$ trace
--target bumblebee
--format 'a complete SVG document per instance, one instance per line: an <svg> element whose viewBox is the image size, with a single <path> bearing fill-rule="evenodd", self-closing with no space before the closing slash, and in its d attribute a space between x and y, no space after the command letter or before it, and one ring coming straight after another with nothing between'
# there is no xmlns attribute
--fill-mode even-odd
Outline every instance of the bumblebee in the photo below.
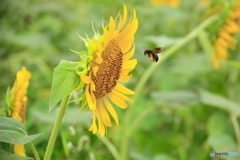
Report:
<svg viewBox="0 0 240 160"><path fill-rule="evenodd" d="M165 51L165 48L159 47L152 50L148 50L147 48L144 52L144 55L148 55L148 56L152 62L156 62L160 59L159 58L157 54L161 53L164 49Z"/></svg>

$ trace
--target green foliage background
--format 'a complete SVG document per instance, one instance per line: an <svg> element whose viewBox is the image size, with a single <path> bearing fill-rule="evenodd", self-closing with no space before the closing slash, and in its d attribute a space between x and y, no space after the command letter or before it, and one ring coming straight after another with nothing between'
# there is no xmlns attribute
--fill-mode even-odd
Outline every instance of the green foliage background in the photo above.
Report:
<svg viewBox="0 0 240 160"><path fill-rule="evenodd" d="M240 83L239 68L228 65L231 61L222 64L221 69L213 70L211 63L211 56L206 52L206 48L198 37L180 49L172 56L163 62L151 76L144 87L134 107L134 112L127 127L123 127L126 110L117 109L120 120L120 125L108 129L108 135L103 139L87 131L91 123L91 114L87 112L79 116L79 103L73 103L69 106L54 149L52 160L64 160L87 159L108 160L114 159L111 149L116 149L120 152L123 132L134 128L128 143L128 155L131 160L164 160L225 159L239 159L235 157L217 157L211 158L209 155L210 151L225 152L240 152L239 148L240 142L239 118L240 102ZM79 38L76 33L82 36L86 33L89 37L93 37L92 25L101 32L102 21L107 24L110 16L115 17L125 2L127 7L136 9L139 22L139 27L135 37L136 52L134 58L139 59L131 81L126 84L130 89L134 89L140 78L145 76L146 68L152 65L149 59L143 55L143 48L150 49L157 47L169 48L181 39L203 21L210 6L206 6L199 0L182 0L180 6L176 8L165 6L153 7L149 1L136 1L78 0L39 1L35 0L2 0L0 7L0 72L1 76L0 91L0 107L4 109L4 100L7 87L12 86L17 72L22 66L26 66L32 74L28 91L28 107L26 121L26 127L29 134L44 133L41 137L33 141L41 157L43 157L55 117L57 109L48 112L48 106L53 70L62 59L73 61L78 61L78 56L70 51L69 48L80 52L85 49L84 44ZM232 50L230 58L239 64L239 56L240 48L238 44L236 50ZM209 37L213 36L209 30L217 30L211 25L205 33L207 37L203 37L203 42L209 43ZM30 148L26 146L28 156L33 157ZM239 34L235 37L239 41ZM113 144L109 145L108 140Z"/></svg>

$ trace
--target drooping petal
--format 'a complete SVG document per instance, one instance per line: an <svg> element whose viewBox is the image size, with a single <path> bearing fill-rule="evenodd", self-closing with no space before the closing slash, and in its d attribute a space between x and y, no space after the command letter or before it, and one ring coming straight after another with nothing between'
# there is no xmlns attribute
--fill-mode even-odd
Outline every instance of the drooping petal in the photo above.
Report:
<svg viewBox="0 0 240 160"><path fill-rule="evenodd" d="M96 118L95 111L92 111L92 124L90 128L89 127L89 131L93 131L94 135L97 131Z"/></svg>
<svg viewBox="0 0 240 160"><path fill-rule="evenodd" d="M135 94L135 92L127 88L121 84L119 83L118 82L115 88L115 89L124 94L128 94L131 95Z"/></svg>
<svg viewBox="0 0 240 160"><path fill-rule="evenodd" d="M97 103L98 103L98 107L97 107L99 110L99 115L101 118L105 126L111 127L112 126L110 118L107 111L101 101L102 100L98 100Z"/></svg>
<svg viewBox="0 0 240 160"><path fill-rule="evenodd" d="M105 134L106 130L102 120L99 116L97 116L98 122L98 133L102 138Z"/></svg>
<svg viewBox="0 0 240 160"><path fill-rule="evenodd" d="M111 93L109 93L108 96L113 103L119 107L124 109L127 108L127 104L121 99L117 97L116 97Z"/></svg>
<svg viewBox="0 0 240 160"><path fill-rule="evenodd" d="M119 97L121 100L126 101L133 101L126 96L119 92L115 90L112 90L112 93L110 93L114 95L112 96Z"/></svg>
<svg viewBox="0 0 240 160"><path fill-rule="evenodd" d="M119 123L117 114L115 110L111 104L106 97L102 98L104 99L104 102L107 108L107 109L112 116L118 126Z"/></svg>
<svg viewBox="0 0 240 160"><path fill-rule="evenodd" d="M96 106L93 101L89 92L89 85L86 86L86 90L85 94L86 92L86 97L89 107L90 110L96 110Z"/></svg>

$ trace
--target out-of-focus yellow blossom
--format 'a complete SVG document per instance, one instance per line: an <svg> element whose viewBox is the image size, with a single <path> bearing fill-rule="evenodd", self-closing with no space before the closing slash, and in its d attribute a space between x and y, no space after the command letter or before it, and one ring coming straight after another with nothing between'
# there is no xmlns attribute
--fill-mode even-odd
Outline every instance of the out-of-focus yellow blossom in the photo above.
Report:
<svg viewBox="0 0 240 160"><path fill-rule="evenodd" d="M211 0L201 0L201 1L205 6L209 6L211 2Z"/></svg>
<svg viewBox="0 0 240 160"><path fill-rule="evenodd" d="M175 7L179 6L180 0L151 0L151 3L153 6L166 5L173 7Z"/></svg>
<svg viewBox="0 0 240 160"><path fill-rule="evenodd" d="M22 67L20 71L17 74L15 82L10 94L11 98L11 104L10 108L12 109L11 116L11 117L20 121L23 123L24 123L25 119L26 105L27 99L26 95L30 77L31 77L31 73L24 67ZM26 156L25 150L24 148L24 144L14 144L14 153L21 156Z"/></svg>
<svg viewBox="0 0 240 160"><path fill-rule="evenodd" d="M219 68L219 61L222 60L228 59L229 54L228 51L229 48L234 50L237 43L237 41L233 36L239 32L240 28L240 0L238 0L229 13L228 17L226 21L220 30L218 34L218 36L214 44L214 53L212 59L212 63L214 68L217 69Z"/></svg>

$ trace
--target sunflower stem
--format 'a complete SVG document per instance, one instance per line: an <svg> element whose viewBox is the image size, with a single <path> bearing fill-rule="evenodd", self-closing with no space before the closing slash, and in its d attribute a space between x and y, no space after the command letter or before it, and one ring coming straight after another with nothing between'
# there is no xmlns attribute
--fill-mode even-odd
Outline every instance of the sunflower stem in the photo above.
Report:
<svg viewBox="0 0 240 160"><path fill-rule="evenodd" d="M116 148L112 142L108 139L105 137L101 137L97 135L97 136L107 147L111 153L115 160L117 160L121 157L120 156Z"/></svg>
<svg viewBox="0 0 240 160"><path fill-rule="evenodd" d="M121 156L121 160L126 160L128 159L127 155L129 139L131 135L130 134L128 127L131 126L130 122L132 121L131 117L133 113L134 110L133 109L136 102L141 92L147 81L152 74L159 65L168 58L174 53L182 47L189 42L190 42L195 38L196 38L198 34L215 21L217 20L218 16L216 15L209 18L203 22L197 27L194 29L188 34L174 45L170 48L165 51L162 55L158 63L154 64L153 64L147 69L145 73L140 79L135 89L135 93L136 93L133 99L134 99L134 102L129 104L129 108L127 109L126 114L125 120L123 128L123 137L120 150Z"/></svg>
<svg viewBox="0 0 240 160"><path fill-rule="evenodd" d="M57 118L54 124L51 134L48 144L47 148L45 153L44 160L50 160L55 143L59 130L64 114L65 115L68 102L69 102L70 95L67 96L63 99L61 103L59 112L57 116Z"/></svg>
<svg viewBox="0 0 240 160"><path fill-rule="evenodd" d="M37 151L36 150L36 149L32 142L29 143L29 144L32 151L34 155L35 159L36 160L40 160L40 158Z"/></svg>

